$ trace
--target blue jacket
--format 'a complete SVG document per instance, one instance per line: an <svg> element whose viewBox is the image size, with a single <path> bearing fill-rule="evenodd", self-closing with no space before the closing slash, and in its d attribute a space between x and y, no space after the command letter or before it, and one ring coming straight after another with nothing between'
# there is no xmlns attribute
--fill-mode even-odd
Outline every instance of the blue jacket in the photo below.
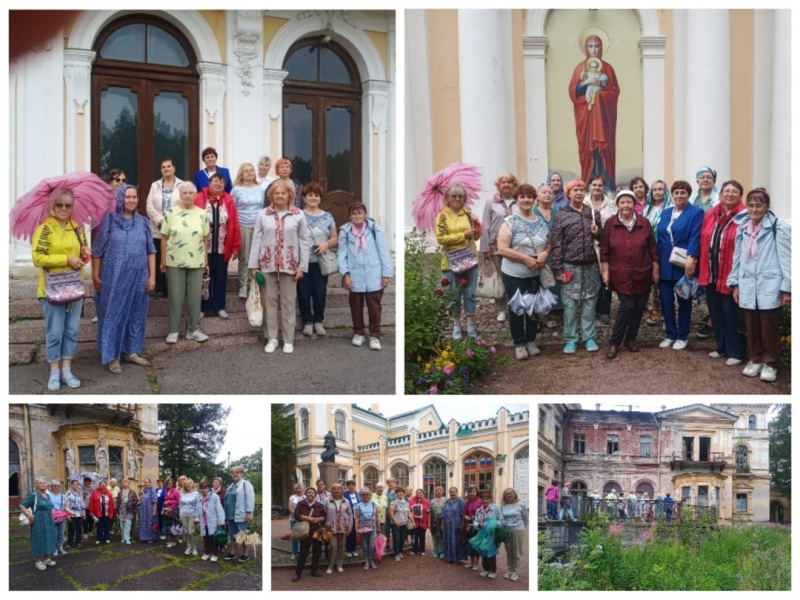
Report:
<svg viewBox="0 0 800 600"><path fill-rule="evenodd" d="M702 224L704 216L703 210L687 203L682 212L673 223L672 230L672 238L667 230L674 210L674 205L663 210L657 231L657 243L659 262L660 279L667 281L676 281L684 276L684 269L676 267L669 263L669 259L673 246L681 248L687 249L688 256L700 257L700 240Z"/></svg>
<svg viewBox="0 0 800 600"><path fill-rule="evenodd" d="M245 479L241 479L238 484L232 483L226 491L226 495L231 493L231 490L236 486L236 494L234 516L234 522L239 523L244 523L245 519L246 513L253 513L255 504L255 496L253 487L251 483Z"/></svg>
<svg viewBox="0 0 800 600"><path fill-rule="evenodd" d="M206 506L206 511L207 527L204 521L202 496L198 499L196 512L194 516L195 520L199 522L200 536L213 535L217 529L225 524L225 514L219 497L213 490L209 490L208 495L209 499Z"/></svg>
<svg viewBox="0 0 800 600"><path fill-rule="evenodd" d="M204 168L194 173L193 182L199 192L209 186L209 178L206 173L205 168ZM233 186L229 171L228 169L218 166L215 166L216 171L224 177L225 183L224 191L230 194Z"/></svg>
<svg viewBox="0 0 800 600"><path fill-rule="evenodd" d="M393 266L383 230L372 219L365 220L367 230L365 236L367 250L360 249L358 254L354 254L353 249L355 238L352 233L352 223L347 223L341 227L338 242L338 257L339 271L342 276L349 274L351 279L353 292L370 292L382 290L381 277L393 277Z"/></svg>
<svg viewBox="0 0 800 600"><path fill-rule="evenodd" d="M747 242L746 230L750 215L744 210L734 218L734 222L739 226L736 234L733 264L727 283L729 288L739 287L739 307L751 310L759 309L768 310L780 307L780 298L781 292L791 293L791 227L769 210L763 219L763 227L757 236L758 256L756 260L744 256L744 248Z"/></svg>

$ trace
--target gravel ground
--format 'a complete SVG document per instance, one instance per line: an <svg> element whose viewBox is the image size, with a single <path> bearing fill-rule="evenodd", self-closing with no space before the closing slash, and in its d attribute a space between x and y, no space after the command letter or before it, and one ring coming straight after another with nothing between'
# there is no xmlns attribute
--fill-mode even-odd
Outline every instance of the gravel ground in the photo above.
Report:
<svg viewBox="0 0 800 600"><path fill-rule="evenodd" d="M398 564L392 557L384 558L377 570L364 571L362 562L356 558L346 562L344 572L327 575L325 563L324 553L320 562L320 578L309 576L310 556L301 580L291 582L294 572L293 568L279 567L289 563L283 555L288 553L280 549L287 544L279 539L289 532L288 518L272 521L273 566L271 570L272 590L312 591L381 590L389 591L406 590L440 590L492 592L496 590L511 591L529 591L529 552L524 553L521 562L518 581L514 582L502 578L507 566L505 549L502 545L497 557L498 577L494 580L479 577L478 572L469 570L460 565L452 565L432 557L433 547L431 537L427 536L426 556L419 556L406 553ZM527 529L523 546L528 547Z"/></svg>
<svg viewBox="0 0 800 600"><path fill-rule="evenodd" d="M723 359L711 359L707 354L716 348L713 337L702 340L696 337L697 320L705 315L704 308L694 309L692 329L687 348L680 352L657 348L664 335L662 326L649 326L643 320L638 338L639 353L631 354L622 346L615 360L605 359L604 355L618 305L615 295L611 310L612 324L604 325L597 321L599 352L587 353L582 343L575 355L563 355L562 320L560 313L555 313L556 327L541 329L536 341L543 353L523 361L516 361L507 322L496 321L497 312L491 301L479 300L476 321L478 332L498 348L498 356L510 358L514 363L497 365L475 382L475 394L584 394L609 395L691 394L696 395L735 394L791 394L791 367L779 366L777 380L772 383L761 382L758 378L747 378L740 373L745 366L727 367Z"/></svg>

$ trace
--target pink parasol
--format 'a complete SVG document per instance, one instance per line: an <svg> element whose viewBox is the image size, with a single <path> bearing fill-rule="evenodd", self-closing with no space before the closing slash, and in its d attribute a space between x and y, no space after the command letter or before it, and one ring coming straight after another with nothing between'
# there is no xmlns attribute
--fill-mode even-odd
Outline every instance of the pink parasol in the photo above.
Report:
<svg viewBox="0 0 800 600"><path fill-rule="evenodd" d="M18 199L11 211L11 232L14 237L20 239L31 239L35 231L49 216L47 209L50 198L66 191L71 191L75 200L71 218L79 224L98 224L106 214L113 210L114 196L111 186L95 175L87 172L74 172L44 179L28 192Z"/></svg>
<svg viewBox="0 0 800 600"><path fill-rule="evenodd" d="M374 543L377 560L380 562L384 553L385 547L387 542L387 538L381 534L377 534L375 538Z"/></svg>
<svg viewBox="0 0 800 600"><path fill-rule="evenodd" d="M55 523L59 523L63 521L63 520L72 516L70 512L56 509L52 509L52 515Z"/></svg>
<svg viewBox="0 0 800 600"><path fill-rule="evenodd" d="M444 208L444 195L446 191L452 184L457 183L463 185L467 192L467 201L465 207L469 211L478 196L478 192L482 189L481 176L477 167L464 163L459 162L447 166L428 179L422 189L413 202L412 213L416 226L419 230L432 232L434 228L436 215Z"/></svg>

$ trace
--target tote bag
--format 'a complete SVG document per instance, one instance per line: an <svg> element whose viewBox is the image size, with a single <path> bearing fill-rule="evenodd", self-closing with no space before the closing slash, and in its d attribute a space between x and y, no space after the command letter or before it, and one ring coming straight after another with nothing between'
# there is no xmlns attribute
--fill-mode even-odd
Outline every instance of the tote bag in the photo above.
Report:
<svg viewBox="0 0 800 600"><path fill-rule="evenodd" d="M486 260L481 256L478 262L479 266L477 286L476 293L477 297L491 299L499 299L505 296L505 289L500 274L491 262ZM493 265L489 268L490 263Z"/></svg>

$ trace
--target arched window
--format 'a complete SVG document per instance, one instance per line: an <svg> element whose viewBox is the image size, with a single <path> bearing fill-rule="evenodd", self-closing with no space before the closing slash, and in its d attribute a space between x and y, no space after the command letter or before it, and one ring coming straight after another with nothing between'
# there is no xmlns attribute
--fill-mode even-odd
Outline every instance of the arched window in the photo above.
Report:
<svg viewBox="0 0 800 600"><path fill-rule="evenodd" d="M446 473L446 463L438 457L434 457L424 465L423 478L423 488L425 496L428 500L434 498L434 490L438 485L445 489L445 497L446 495L447 480Z"/></svg>
<svg viewBox="0 0 800 600"><path fill-rule="evenodd" d="M393 480L395 480L396 484L407 488L409 484L409 473L408 466L402 463L398 463L398 464L391 468L391 476Z"/></svg>
<svg viewBox="0 0 800 600"><path fill-rule="evenodd" d="M493 491L493 482L494 466L493 459L490 455L483 453L475 453L464 459L463 466L463 487L462 494L465 499L468 494L469 486L474 484L477 488L479 493L485 490Z"/></svg>
<svg viewBox="0 0 800 600"><path fill-rule="evenodd" d="M749 472L749 468L748 451L747 447L742 444L736 446L734 453L735 467L737 472Z"/></svg>
<svg viewBox="0 0 800 600"><path fill-rule="evenodd" d="M654 498L654 491L653 486L646 482L640 482L637 486L635 490L636 495L640 500L646 492L648 495L648 499L653 500Z"/></svg>
<svg viewBox="0 0 800 600"><path fill-rule="evenodd" d="M572 495L583 495L583 496L587 495L588 491L587 487L585 482L578 480L573 481L570 489Z"/></svg>
<svg viewBox="0 0 800 600"><path fill-rule="evenodd" d="M346 441L346 421L344 413L338 410L335 415L335 437L339 440Z"/></svg>
<svg viewBox="0 0 800 600"><path fill-rule="evenodd" d="M754 415L750 415L748 419L748 428L751 429L756 429L756 416Z"/></svg>
<svg viewBox="0 0 800 600"><path fill-rule="evenodd" d="M16 442L13 438L9 437L9 496L14 497L18 497L21 495L20 488L20 475L21 469L19 448Z"/></svg>
<svg viewBox="0 0 800 600"><path fill-rule="evenodd" d="M604 485L602 494L604 498L608 493L613 491L619 498L622 488L620 484L614 481L610 481Z"/></svg>
<svg viewBox="0 0 800 600"><path fill-rule="evenodd" d="M376 489L376 485L378 482L378 472L376 468L370 466L365 469L362 473L363 484L374 492Z"/></svg>
<svg viewBox="0 0 800 600"><path fill-rule="evenodd" d="M307 410L303 409L300 413L300 439L303 440L308 439L309 435L309 415Z"/></svg>

